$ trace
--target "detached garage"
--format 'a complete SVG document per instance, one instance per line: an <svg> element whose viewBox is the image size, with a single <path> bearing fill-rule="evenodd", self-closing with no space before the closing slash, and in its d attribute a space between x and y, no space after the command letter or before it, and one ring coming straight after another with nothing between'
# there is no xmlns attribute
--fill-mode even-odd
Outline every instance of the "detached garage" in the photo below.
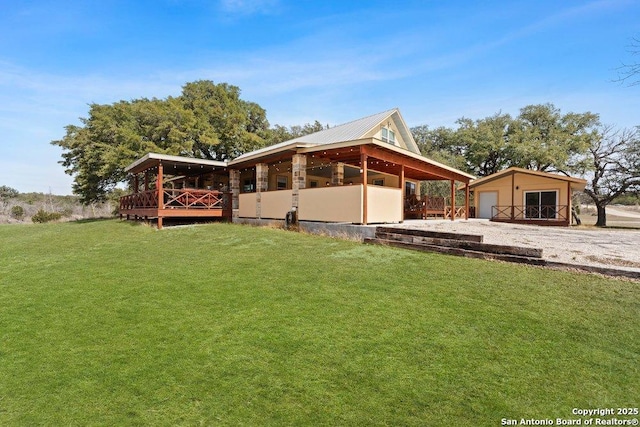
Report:
<svg viewBox="0 0 640 427"><path fill-rule="evenodd" d="M488 219L495 221L544 225L569 226L571 222L572 203L571 198L574 191L583 191L587 182L583 179L513 167L492 175L472 181L469 185L471 191L474 195L476 217Z"/></svg>

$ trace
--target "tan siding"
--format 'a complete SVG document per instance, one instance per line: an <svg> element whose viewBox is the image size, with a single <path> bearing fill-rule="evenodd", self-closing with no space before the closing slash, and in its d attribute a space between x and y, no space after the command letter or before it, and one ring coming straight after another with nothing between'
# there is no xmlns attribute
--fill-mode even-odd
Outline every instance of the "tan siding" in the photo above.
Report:
<svg viewBox="0 0 640 427"><path fill-rule="evenodd" d="M475 187L473 191L475 192L474 199L474 204L477 211L479 208L479 193L484 192L498 192L498 206L509 206L512 204L511 197L511 176L506 176Z"/></svg>

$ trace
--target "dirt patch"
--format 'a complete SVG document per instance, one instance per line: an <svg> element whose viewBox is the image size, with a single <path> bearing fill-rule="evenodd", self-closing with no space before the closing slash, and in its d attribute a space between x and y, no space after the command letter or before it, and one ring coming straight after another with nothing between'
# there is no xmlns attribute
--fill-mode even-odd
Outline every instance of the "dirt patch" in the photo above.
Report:
<svg viewBox="0 0 640 427"><path fill-rule="evenodd" d="M593 255L589 255L585 258L596 263L617 266L627 267L631 267L640 269L640 263L619 258L603 257Z"/></svg>

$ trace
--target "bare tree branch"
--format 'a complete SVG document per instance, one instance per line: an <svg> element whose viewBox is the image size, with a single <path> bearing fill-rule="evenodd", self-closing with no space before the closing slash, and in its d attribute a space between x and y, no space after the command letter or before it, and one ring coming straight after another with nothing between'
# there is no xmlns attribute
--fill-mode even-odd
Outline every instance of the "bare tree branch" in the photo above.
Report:
<svg viewBox="0 0 640 427"><path fill-rule="evenodd" d="M617 68L618 78L612 81L620 83L625 83L629 86L633 86L640 85L640 63L636 62L625 63L623 62L621 66ZM627 51L633 56L640 55L640 38L636 37L633 37Z"/></svg>

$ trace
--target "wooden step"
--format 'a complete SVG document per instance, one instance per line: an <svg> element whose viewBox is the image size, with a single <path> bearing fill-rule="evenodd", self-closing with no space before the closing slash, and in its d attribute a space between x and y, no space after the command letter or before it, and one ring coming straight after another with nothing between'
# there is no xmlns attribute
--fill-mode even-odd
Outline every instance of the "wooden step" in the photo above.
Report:
<svg viewBox="0 0 640 427"><path fill-rule="evenodd" d="M366 238L363 243L372 244L378 244L427 252L432 252L483 259L489 259L543 266L546 265L546 261L542 258L503 254L493 253L452 247L442 246L420 243L413 243L402 241L381 239L379 238Z"/></svg>
<svg viewBox="0 0 640 427"><path fill-rule="evenodd" d="M437 238L481 243L483 240L483 236L474 234L465 234L449 232L441 232L429 230L404 228L388 227L377 227L375 232L400 234L414 236Z"/></svg>
<svg viewBox="0 0 640 427"><path fill-rule="evenodd" d="M384 232L378 231L374 237L385 240L393 240L407 243L431 245L435 246L455 248L495 254L510 255L538 258L542 258L542 249L504 245L491 244L460 240L456 240L444 238L427 237L393 233L395 232Z"/></svg>

